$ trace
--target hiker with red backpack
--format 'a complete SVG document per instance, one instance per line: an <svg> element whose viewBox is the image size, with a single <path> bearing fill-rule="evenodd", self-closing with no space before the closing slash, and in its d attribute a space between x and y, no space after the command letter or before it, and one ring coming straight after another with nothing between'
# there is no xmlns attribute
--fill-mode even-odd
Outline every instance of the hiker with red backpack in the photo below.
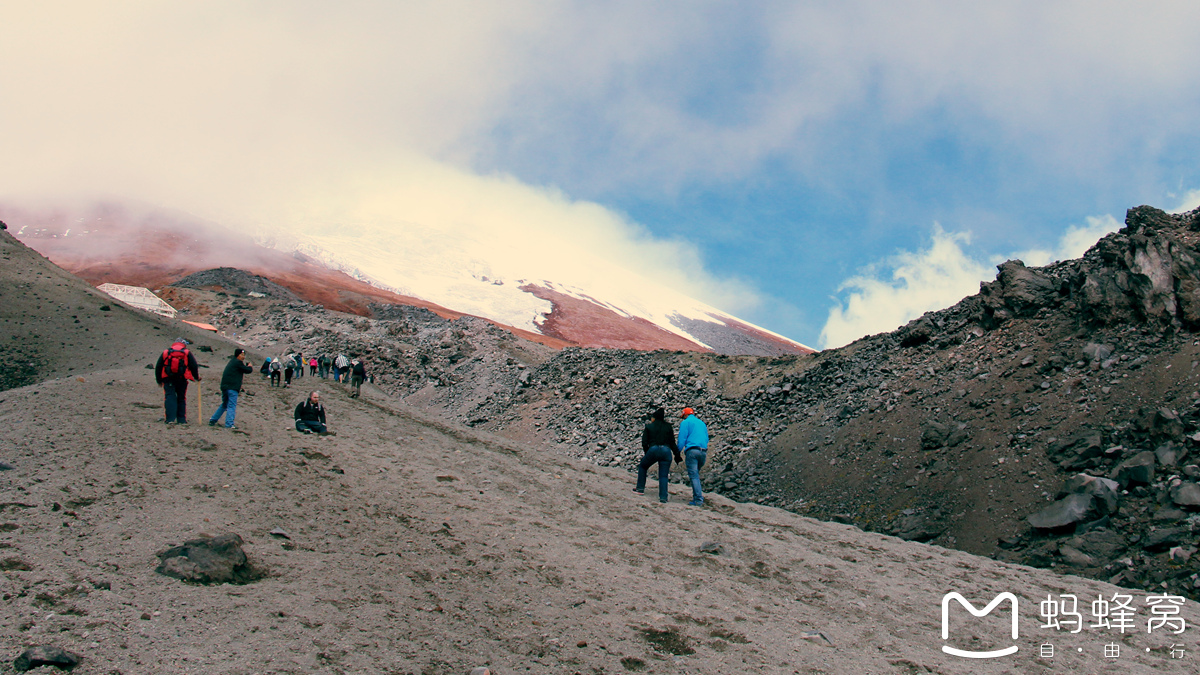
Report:
<svg viewBox="0 0 1200 675"><path fill-rule="evenodd" d="M164 389L165 424L176 424L187 425L186 396L188 380L200 382L199 365L195 357L186 346L190 343L183 338L179 338L161 354L155 365L156 383Z"/></svg>

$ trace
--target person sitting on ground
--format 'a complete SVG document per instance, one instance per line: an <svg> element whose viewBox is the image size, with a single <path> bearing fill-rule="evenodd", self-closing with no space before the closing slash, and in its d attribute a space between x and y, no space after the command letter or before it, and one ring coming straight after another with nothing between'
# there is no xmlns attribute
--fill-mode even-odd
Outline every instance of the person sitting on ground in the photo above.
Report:
<svg viewBox="0 0 1200 675"><path fill-rule="evenodd" d="M668 485L669 473L673 454L676 462L682 462L672 426L665 422L665 410L660 407L652 413L650 422L645 425L642 438L643 458L639 464L637 482L634 492L644 494L648 470L653 464L658 463L659 502L667 503L669 498Z"/></svg>
<svg viewBox="0 0 1200 675"><path fill-rule="evenodd" d="M365 364L361 359L357 359L352 362L351 371L351 385L354 390L350 397L357 398L361 395L361 386L366 379Z"/></svg>
<svg viewBox="0 0 1200 675"><path fill-rule="evenodd" d="M294 412L294 417L296 430L304 434L317 433L323 435L335 435L328 430L326 424L326 412L319 400L320 396L318 391L312 391L306 400L297 405Z"/></svg>

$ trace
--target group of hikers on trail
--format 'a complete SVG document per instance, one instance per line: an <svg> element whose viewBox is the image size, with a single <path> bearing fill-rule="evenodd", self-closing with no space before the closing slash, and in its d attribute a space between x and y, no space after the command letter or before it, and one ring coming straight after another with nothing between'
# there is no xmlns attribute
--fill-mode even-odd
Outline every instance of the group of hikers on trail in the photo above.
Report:
<svg viewBox="0 0 1200 675"><path fill-rule="evenodd" d="M331 372L335 382L350 383L354 390L352 397L359 397L362 384L370 379L365 368L365 362L358 358L350 359L345 354L340 353L332 357L325 353L308 359L307 364L310 376L318 376L326 380ZM306 362L301 352L285 354L281 357L274 357L265 361L261 369L261 373L270 377L271 386L289 388L293 377L303 377Z"/></svg>
<svg viewBox="0 0 1200 675"><path fill-rule="evenodd" d="M159 357L154 367L156 382L164 390L165 424L187 425L187 388L190 381L201 382L200 364L188 348L189 341L179 337ZM247 362L246 350L236 347L233 355L225 366L220 383L221 403L208 421L208 426L216 426L224 415L226 429L237 429L235 422L238 398L243 386L243 376L254 371L254 364ZM321 405L319 392L313 391L293 410L296 431L306 434L335 435L327 426L325 408ZM283 368L278 357L263 362L263 373L270 373L273 386L277 386L279 370L284 370L289 387L293 370L302 372L303 357L297 353L285 355L290 367ZM360 397L362 382L367 379L364 362L356 358L347 373L354 389L350 397ZM324 355L310 359L310 375L318 369L322 358L329 362L333 360Z"/></svg>
<svg viewBox="0 0 1200 675"><path fill-rule="evenodd" d="M703 496L699 472L706 462L709 439L706 424L696 416L693 408L685 407L681 413L681 420L677 439L671 424L665 421L665 411L661 407L652 412L650 421L644 427L642 438L643 457L638 467L637 482L633 492L644 494L648 469L658 463L659 502L668 503L668 480L672 460L685 465L692 490L691 506L703 506Z"/></svg>
<svg viewBox="0 0 1200 675"><path fill-rule="evenodd" d="M642 434L643 457L639 463L635 493L644 494L649 468L658 463L659 501L667 504L669 496L668 484L672 460L684 464L692 490L691 506L703 506L704 501L699 473L706 462L709 440L707 426L690 407L683 408L677 436L671 424L665 421L665 410L660 407L652 412ZM161 354L155 366L156 382L164 390L165 424L186 425L186 394L189 381L200 382L199 363L187 347L189 341L179 338ZM238 398L242 388L244 375L253 372L253 364L247 362L245 349L237 348L224 369L220 384L222 402L207 423L215 427L223 415L226 429L234 429ZM350 397L360 397L362 383L368 378L362 359L349 359L341 353L332 358L325 354L309 359L310 375L315 371L325 378L331 364L335 381L349 380L353 390ZM326 412L320 401L320 392L312 391L294 410L295 430L305 434L335 435L327 429ZM280 369L284 371L285 387L289 386L293 371L302 373L304 360L300 353L285 354L283 366L278 356L263 363L263 372L270 374L272 386L278 386Z"/></svg>

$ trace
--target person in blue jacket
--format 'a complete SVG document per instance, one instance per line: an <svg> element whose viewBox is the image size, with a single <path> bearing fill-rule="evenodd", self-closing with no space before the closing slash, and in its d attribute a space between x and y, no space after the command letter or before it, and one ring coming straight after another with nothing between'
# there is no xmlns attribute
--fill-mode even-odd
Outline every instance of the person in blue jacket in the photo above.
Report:
<svg viewBox="0 0 1200 675"><path fill-rule="evenodd" d="M709 438L706 424L696 416L694 410L689 407L683 409L681 416L682 419L677 437L677 446L683 452L685 466L691 483L693 496L688 505L695 506L702 506L704 501L699 474L700 469L705 465Z"/></svg>

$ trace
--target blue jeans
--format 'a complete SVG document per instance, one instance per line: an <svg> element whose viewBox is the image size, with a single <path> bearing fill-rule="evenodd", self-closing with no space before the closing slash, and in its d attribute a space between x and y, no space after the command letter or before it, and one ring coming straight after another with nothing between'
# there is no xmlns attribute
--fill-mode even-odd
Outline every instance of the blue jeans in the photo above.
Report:
<svg viewBox="0 0 1200 675"><path fill-rule="evenodd" d="M186 401L187 379L168 379L163 381L165 416L167 424L178 422L186 424Z"/></svg>
<svg viewBox="0 0 1200 675"><path fill-rule="evenodd" d="M638 476L636 490L644 492L648 470L653 464L658 463L659 502L668 502L668 485L669 473L672 460L672 453L668 447L661 445L656 445L649 448L645 453L638 467Z"/></svg>
<svg viewBox="0 0 1200 675"><path fill-rule="evenodd" d="M693 496L692 502L698 504L703 504L703 497L699 472L706 462L706 448L694 447L690 447L684 451L685 465L691 483Z"/></svg>
<svg viewBox="0 0 1200 675"><path fill-rule="evenodd" d="M208 424L215 425L222 415L226 415L225 428L234 428L237 402L239 392L235 390L222 389L222 402L210 419Z"/></svg>

